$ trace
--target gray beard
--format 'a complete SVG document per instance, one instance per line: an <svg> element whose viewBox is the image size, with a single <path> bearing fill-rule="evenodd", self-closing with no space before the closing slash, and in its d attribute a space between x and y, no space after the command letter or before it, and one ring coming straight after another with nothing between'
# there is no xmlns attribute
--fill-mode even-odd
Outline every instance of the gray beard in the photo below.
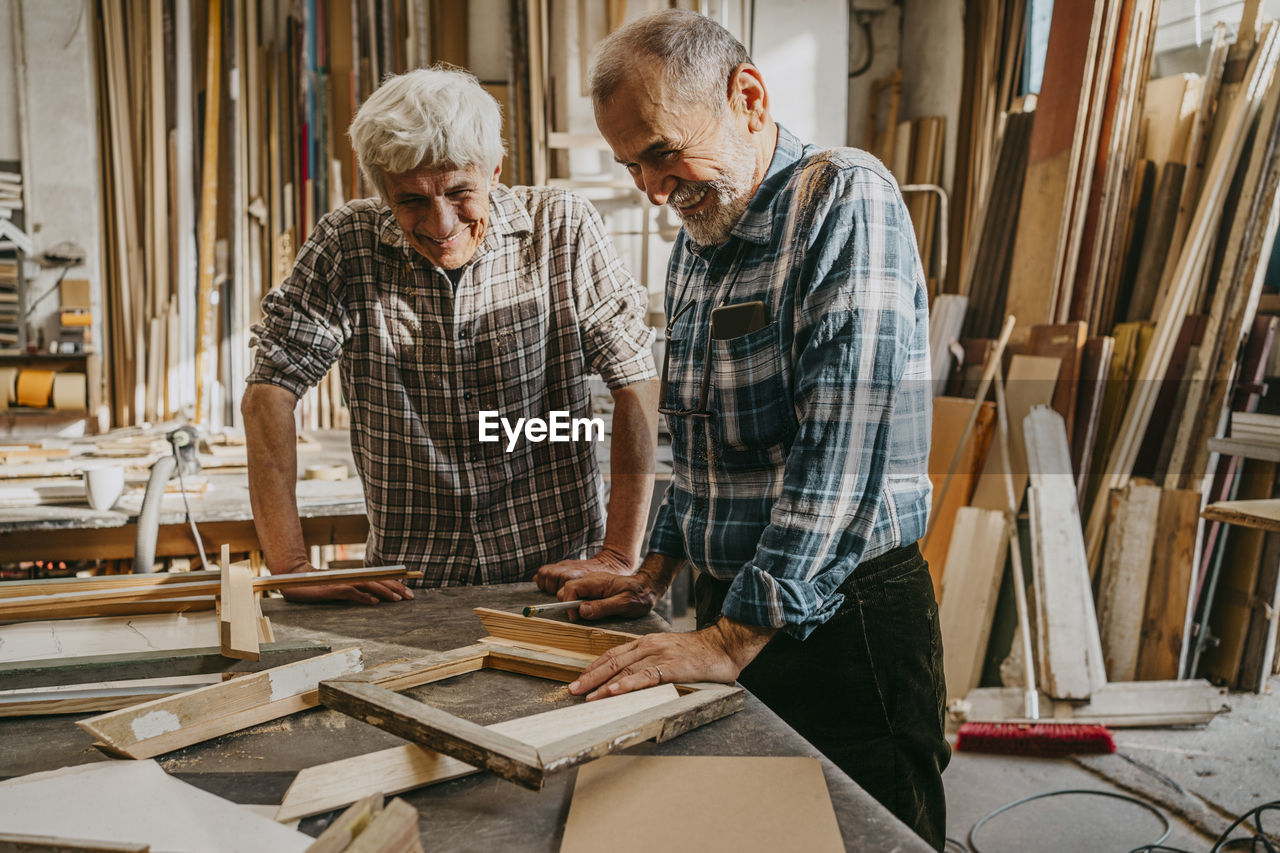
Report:
<svg viewBox="0 0 1280 853"><path fill-rule="evenodd" d="M722 160L725 164L721 176L711 181L686 184L671 196L668 203L680 215L677 205L699 194L704 187L714 199L712 206L703 212L687 217L681 216L682 223L690 239L697 244L707 246L725 242L749 205L755 176L755 153L747 139L733 136L722 153Z"/></svg>

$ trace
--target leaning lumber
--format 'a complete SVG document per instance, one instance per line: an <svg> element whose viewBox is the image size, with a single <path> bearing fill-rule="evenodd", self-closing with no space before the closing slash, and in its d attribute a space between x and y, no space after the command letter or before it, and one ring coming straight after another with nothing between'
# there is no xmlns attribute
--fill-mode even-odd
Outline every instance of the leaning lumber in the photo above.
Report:
<svg viewBox="0 0 1280 853"><path fill-rule="evenodd" d="M1159 317L1151 347L1143 363L1119 433L1109 455L1100 494L1109 494L1112 489L1122 488L1128 480L1155 408L1156 398L1172 356L1178 333L1189 310L1222 213L1224 196L1231 182L1250 126L1258 113L1277 66L1277 26L1273 21L1268 27L1246 73L1241 97L1233 103L1224 123L1223 140L1215 152L1188 237L1182 247L1169 289L1160 303ZM1090 565L1096 565L1100 556L1108 503L1097 499L1092 506L1086 531L1086 546Z"/></svg>
<svg viewBox="0 0 1280 853"><path fill-rule="evenodd" d="M943 578L939 616L944 643L944 670L948 693L953 697L962 697L978 685L1005 563L1008 530L1005 513L998 510L964 506L957 514L947 557L947 571Z"/></svg>
<svg viewBox="0 0 1280 853"><path fill-rule="evenodd" d="M1098 606L1101 638L1107 675L1111 681L1134 681L1136 674L1139 644L1155 537L1161 489L1153 483L1133 480L1125 488L1112 493L1105 554L1101 570Z"/></svg>
<svg viewBox="0 0 1280 853"><path fill-rule="evenodd" d="M1060 413L1039 405L1023 420L1030 480L1029 501L1037 612L1037 640L1043 690L1055 698L1083 700L1106 681L1079 515L1065 424Z"/></svg>

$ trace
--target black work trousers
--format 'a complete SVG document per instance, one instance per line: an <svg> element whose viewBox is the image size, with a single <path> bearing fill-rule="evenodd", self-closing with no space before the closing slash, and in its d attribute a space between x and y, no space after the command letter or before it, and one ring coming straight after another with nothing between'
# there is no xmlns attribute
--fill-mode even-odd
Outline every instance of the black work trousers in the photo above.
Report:
<svg viewBox="0 0 1280 853"><path fill-rule="evenodd" d="M876 799L937 850L943 850L946 824L945 799L941 775L951 756L944 734L945 690L938 610L927 565L914 543L865 562L839 587L845 598L837 613L802 642L780 631L740 675L740 682ZM729 584L700 573L694 584L699 629L717 621Z"/></svg>

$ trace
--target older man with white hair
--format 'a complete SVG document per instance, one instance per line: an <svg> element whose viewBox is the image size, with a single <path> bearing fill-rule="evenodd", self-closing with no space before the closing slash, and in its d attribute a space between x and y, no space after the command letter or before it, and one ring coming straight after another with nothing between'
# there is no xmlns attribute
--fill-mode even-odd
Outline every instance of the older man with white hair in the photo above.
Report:
<svg viewBox="0 0 1280 853"><path fill-rule="evenodd" d="M402 563L423 573L422 586L527 581L541 567L567 578L593 571L631 572L639 557L649 504L656 432L656 385L650 331L643 320L647 296L624 269L592 205L564 190L505 186L498 182L503 152L498 105L469 73L435 67L391 77L361 106L349 132L361 170L379 198L353 201L323 217L302 247L292 274L263 300L264 318L255 328L257 354L243 401L252 505L267 565L276 574L311 569L297 512L294 410L299 397L337 362L352 418L352 443L370 520L366 563ZM589 418L592 410L587 376L601 375L614 396L611 491L606 521L593 437L579 432L577 441L482 439L486 417L491 422ZM295 588L293 600L344 598L367 603L413 597L404 584L389 582Z"/></svg>

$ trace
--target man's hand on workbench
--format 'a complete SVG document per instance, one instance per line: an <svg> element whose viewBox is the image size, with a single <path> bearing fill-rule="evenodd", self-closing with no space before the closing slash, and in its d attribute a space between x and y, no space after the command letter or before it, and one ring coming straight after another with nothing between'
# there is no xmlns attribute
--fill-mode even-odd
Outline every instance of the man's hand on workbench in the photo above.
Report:
<svg viewBox="0 0 1280 853"><path fill-rule="evenodd" d="M561 586L568 582L585 576L592 573L605 573L619 575L629 575L634 573L636 568L633 560L618 552L605 547L593 557L579 560L565 560L542 566L534 576L534 582L542 592L555 594Z"/></svg>
<svg viewBox="0 0 1280 853"><path fill-rule="evenodd" d="M666 633L648 634L631 643L613 648L592 662L567 689L574 695L585 694L588 701L669 683L708 681L726 683L734 682L742 670L772 638L776 629L751 626L724 618L706 629L688 633Z"/></svg>
<svg viewBox="0 0 1280 853"><path fill-rule="evenodd" d="M328 601L343 600L366 604L377 604L381 601L397 601L414 598L410 588L398 581L390 580L370 581L353 584L318 584L283 588L280 593L289 601L310 603ZM295 571L316 571L309 564L296 569Z"/></svg>

